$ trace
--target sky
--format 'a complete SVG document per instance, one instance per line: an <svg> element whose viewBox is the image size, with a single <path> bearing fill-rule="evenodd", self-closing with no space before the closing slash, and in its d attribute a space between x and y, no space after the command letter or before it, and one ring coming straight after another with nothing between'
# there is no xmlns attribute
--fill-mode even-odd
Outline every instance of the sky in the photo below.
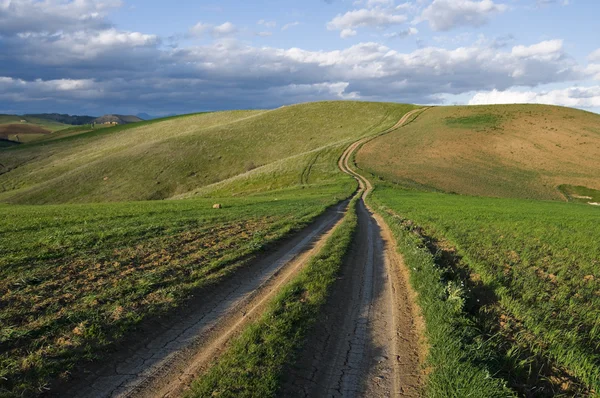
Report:
<svg viewBox="0 0 600 398"><path fill-rule="evenodd" d="M0 0L0 113L31 113L50 112L97 115L109 113L162 115L214 110L272 108L305 101L332 100L386 101L441 105L504 103L548 103L600 112L600 0L579 0L235 0Z"/></svg>

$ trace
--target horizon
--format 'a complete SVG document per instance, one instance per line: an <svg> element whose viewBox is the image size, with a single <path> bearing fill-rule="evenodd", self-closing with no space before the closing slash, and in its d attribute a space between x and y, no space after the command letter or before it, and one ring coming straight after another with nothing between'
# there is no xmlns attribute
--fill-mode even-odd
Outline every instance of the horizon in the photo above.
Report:
<svg viewBox="0 0 600 398"><path fill-rule="evenodd" d="M283 3L270 0L241 3L230 1L196 3L189 0L180 1L177 8L161 0L89 0L67 1L6 0L0 3L0 114L62 113L72 115L137 114L146 113L152 116L238 109L272 109L285 105L326 100L353 100L446 105L537 103L573 107L600 114L600 48L588 31L600 9L600 4L573 0L418 0L411 2L388 0L329 0L306 4L296 0Z"/></svg>

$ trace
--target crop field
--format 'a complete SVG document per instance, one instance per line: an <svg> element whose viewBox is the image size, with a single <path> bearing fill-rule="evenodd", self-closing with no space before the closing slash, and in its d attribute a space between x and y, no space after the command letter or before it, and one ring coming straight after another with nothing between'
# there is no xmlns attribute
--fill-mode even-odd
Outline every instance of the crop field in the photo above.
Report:
<svg viewBox="0 0 600 398"><path fill-rule="evenodd" d="M179 201L53 206L0 206L0 342L2 349L0 360L0 391L10 391L14 393L42 391L52 377L67 377L71 368L79 361L95 358L102 349L119 340L145 319L162 314L182 303L193 293L215 283L244 264L268 245L305 225L325 209L351 193L354 187L350 184L311 189L281 191L270 195L247 198L226 198L219 201L225 208L216 211L210 207L216 200L200 199Z"/></svg>
<svg viewBox="0 0 600 398"><path fill-rule="evenodd" d="M436 107L428 109L413 122L404 128L368 143L357 155L357 161L362 168L388 180L423 190L434 190L480 196L507 197L533 199L566 200L558 187L565 184L600 190L600 163L597 156L600 151L600 115L573 109L542 105L496 105L492 106L480 106Z"/></svg>
<svg viewBox="0 0 600 398"><path fill-rule="evenodd" d="M452 334L467 341L459 354L474 367L484 369L498 379L492 390L504 384L520 395L551 396L587 395L592 391L600 391L600 280L600 247L596 238L600 235L600 210L590 205L464 196L408 190L384 184L377 188L372 200L380 210L409 235L418 234L421 238L412 246L427 245L435 254L446 297L466 317L450 327L458 331ZM458 371L443 366L454 362L443 356L433 357L435 364L430 387L439 392L442 387L458 386L466 380L457 377ZM473 382L471 392L481 388ZM415 271L413 279L424 278ZM473 372L466 378L476 380Z"/></svg>
<svg viewBox="0 0 600 398"><path fill-rule="evenodd" d="M20 204L38 204L162 199L180 195L202 187L222 181L252 170L284 159L318 150L334 144L349 143L361 137L393 125L412 105L351 102L325 102L290 106L270 111L238 111L201 114L136 125L129 128L110 129L42 143L2 150L4 170L0 176L0 200Z"/></svg>

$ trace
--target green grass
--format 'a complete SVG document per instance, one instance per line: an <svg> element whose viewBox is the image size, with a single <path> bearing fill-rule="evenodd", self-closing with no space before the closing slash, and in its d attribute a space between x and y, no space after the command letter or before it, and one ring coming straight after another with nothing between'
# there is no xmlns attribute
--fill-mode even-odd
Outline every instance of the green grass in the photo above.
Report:
<svg viewBox="0 0 600 398"><path fill-rule="evenodd" d="M489 396L477 392L484 384L497 385L504 383L520 394L534 393L538 396L569 396L600 391L600 278L600 247L596 239L600 234L600 209L588 205L565 203L474 197L405 190L380 184L371 199L392 225L412 274L412 282L419 294L419 300L424 312L431 349L429 362L433 369L428 385L429 396ZM437 258L424 248L426 242L436 242ZM449 265L439 264L443 254L450 254L455 260Z"/></svg>
<svg viewBox="0 0 600 398"><path fill-rule="evenodd" d="M496 128L500 127L501 117L495 114L483 113L485 114L479 114L461 117L448 117L445 119L446 125L452 127L473 129Z"/></svg>
<svg viewBox="0 0 600 398"><path fill-rule="evenodd" d="M11 203L35 204L164 199L181 195L243 174L252 169L272 165L287 159L305 155L331 146L348 144L363 136L382 130L392 125L407 111L413 109L412 105L354 102L322 102L290 106L270 111L237 111L202 114L149 122L84 134L3 151L3 160L9 171L0 175L0 200ZM269 185L262 181L247 188L253 192L270 190Z"/></svg>
<svg viewBox="0 0 600 398"><path fill-rule="evenodd" d="M231 346L203 376L194 383L187 397L273 397L277 395L285 366L292 363L297 352L301 349L307 332L316 321L320 309L325 302L330 287L336 279L344 257L349 249L357 222L354 198L350 205L348 213L323 248L307 265L300 275L284 287L274 300L270 303L267 310L259 320L246 328L242 334L232 342Z"/></svg>
<svg viewBox="0 0 600 398"><path fill-rule="evenodd" d="M580 203L587 203L591 202L600 203L600 190L596 190L582 186L560 185L559 190L566 196L569 201Z"/></svg>
<svg viewBox="0 0 600 398"><path fill-rule="evenodd" d="M356 159L360 167L386 179L404 186L433 191L453 192L476 196L501 197L564 201L565 197L558 188L562 185L583 186L600 191L600 163L597 158L600 153L600 134L592 132L600 123L600 115L573 109L543 105L492 105L488 106L458 106L434 107L426 110L407 126L369 142L358 153Z"/></svg>
<svg viewBox="0 0 600 398"><path fill-rule="evenodd" d="M53 379L67 377L69 370L81 361L97 358L105 348L131 333L141 321L163 314L182 303L192 294L202 294L202 289L217 282L252 259L254 255L283 237L305 225L329 206L350 195L355 187L346 183L298 190L289 190L253 197L97 204L37 206L0 205L0 389L0 395L33 394ZM211 208L216 201L225 207L219 211Z"/></svg>

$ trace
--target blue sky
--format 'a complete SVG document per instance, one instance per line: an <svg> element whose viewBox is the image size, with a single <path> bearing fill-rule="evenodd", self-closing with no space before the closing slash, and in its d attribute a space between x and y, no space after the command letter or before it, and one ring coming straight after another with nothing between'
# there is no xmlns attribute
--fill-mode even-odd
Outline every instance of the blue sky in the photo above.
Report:
<svg viewBox="0 0 600 398"><path fill-rule="evenodd" d="M570 106L600 112L600 32L596 20L600 12L600 2L589 0L363 0L298 1L82 0L0 0L0 113L59 112L75 114L132 113L145 112L156 115L239 108L270 108L297 102L342 99L407 102L433 104L465 104L535 102Z"/></svg>

